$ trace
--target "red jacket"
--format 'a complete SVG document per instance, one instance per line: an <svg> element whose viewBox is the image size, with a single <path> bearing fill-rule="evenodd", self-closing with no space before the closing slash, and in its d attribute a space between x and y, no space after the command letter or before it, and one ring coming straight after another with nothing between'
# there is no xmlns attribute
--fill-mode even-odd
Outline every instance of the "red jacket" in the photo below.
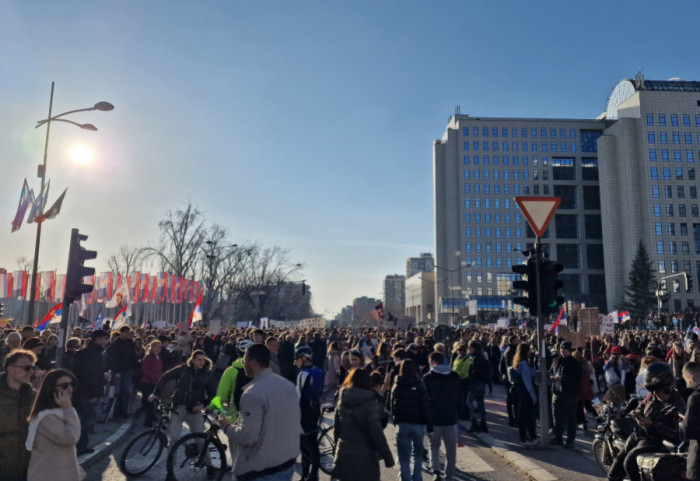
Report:
<svg viewBox="0 0 700 481"><path fill-rule="evenodd" d="M141 372L141 376L140 380L141 384L150 384L155 385L158 381L163 373L163 364L159 357L153 354L149 354L144 357L140 364Z"/></svg>

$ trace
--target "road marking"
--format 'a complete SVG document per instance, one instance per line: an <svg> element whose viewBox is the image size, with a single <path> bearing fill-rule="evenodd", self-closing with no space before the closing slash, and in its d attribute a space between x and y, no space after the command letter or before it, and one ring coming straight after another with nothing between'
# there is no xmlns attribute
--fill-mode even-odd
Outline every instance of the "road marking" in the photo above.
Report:
<svg viewBox="0 0 700 481"><path fill-rule="evenodd" d="M494 468L487 463L471 448L467 446L457 447L457 454L456 465L458 470L469 473L478 473L494 471Z"/></svg>

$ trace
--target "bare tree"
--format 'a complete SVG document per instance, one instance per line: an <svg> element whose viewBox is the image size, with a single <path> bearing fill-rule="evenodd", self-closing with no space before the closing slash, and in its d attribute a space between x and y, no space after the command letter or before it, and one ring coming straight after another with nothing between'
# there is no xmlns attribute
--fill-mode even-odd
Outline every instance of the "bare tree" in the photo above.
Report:
<svg viewBox="0 0 700 481"><path fill-rule="evenodd" d="M188 201L184 208L180 208L175 211L168 211L167 218L159 222L160 236L160 245L156 247L148 247L143 250L146 256L155 256L161 263L162 269L178 276L193 278L196 274L197 265L201 258L201 250L208 232L205 226L205 221L201 212Z"/></svg>
<svg viewBox="0 0 700 481"><path fill-rule="evenodd" d="M33 259L29 259L25 256L20 256L16 258L16 262L19 270L24 271L32 272L33 268ZM40 272L40 266L37 267L37 272Z"/></svg>
<svg viewBox="0 0 700 481"><path fill-rule="evenodd" d="M108 266L112 273L116 276L120 275L127 276L140 269L144 259L144 249L125 246L121 246L118 254L110 256L107 260Z"/></svg>

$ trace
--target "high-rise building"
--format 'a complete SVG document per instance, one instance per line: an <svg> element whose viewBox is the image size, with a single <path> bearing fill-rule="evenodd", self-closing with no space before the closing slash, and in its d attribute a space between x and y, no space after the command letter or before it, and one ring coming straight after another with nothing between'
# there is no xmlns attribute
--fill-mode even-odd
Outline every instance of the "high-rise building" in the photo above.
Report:
<svg viewBox="0 0 700 481"><path fill-rule="evenodd" d="M364 324L368 319L372 318L371 311L382 301L364 296L353 299L352 312L352 324ZM384 315L386 320L386 309L384 309Z"/></svg>
<svg viewBox="0 0 700 481"><path fill-rule="evenodd" d="M629 272L640 241L645 245L654 264L658 280L664 280L670 297L667 309L674 312L695 308L700 300L697 287L690 292L686 291L684 272L700 275L700 219L695 159L700 159L700 82L672 79L668 81L647 80L639 73L635 79L624 79L615 86L608 100L606 116L610 124L598 141L600 168L601 211L603 219L604 256L608 306L614 308L622 299Z"/></svg>
<svg viewBox="0 0 700 481"><path fill-rule="evenodd" d="M503 310L511 309L512 264L524 262L522 253L535 242L534 235L514 200L515 196L559 196L563 201L542 240L550 257L562 263L566 269L560 276L564 283L562 293L567 299L605 308L605 283L599 186L597 140L607 124L602 120L518 118L490 118L456 114L450 120L442 139L434 141L434 156L436 308L439 322L447 322L456 315L465 314L468 300L477 300L478 309Z"/></svg>
<svg viewBox="0 0 700 481"><path fill-rule="evenodd" d="M421 271L412 276L407 278L405 282L406 315L415 319L417 323L430 323L435 322L435 312L434 308L435 302L435 272L431 272Z"/></svg>
<svg viewBox="0 0 700 481"><path fill-rule="evenodd" d="M434 256L430 253L421 253L419 257L412 257L407 260L406 273L406 277L409 278L421 272L432 272L434 267Z"/></svg>
<svg viewBox="0 0 700 481"><path fill-rule="evenodd" d="M402 275L387 275L384 280L384 299L383 303L385 316L386 318L390 314L399 317L404 314L406 304L405 297L405 285L406 277Z"/></svg>

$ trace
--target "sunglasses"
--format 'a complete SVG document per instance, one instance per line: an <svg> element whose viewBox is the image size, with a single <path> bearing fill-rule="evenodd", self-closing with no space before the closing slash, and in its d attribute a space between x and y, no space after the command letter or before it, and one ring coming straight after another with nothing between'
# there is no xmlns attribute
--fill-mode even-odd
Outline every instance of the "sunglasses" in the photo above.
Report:
<svg viewBox="0 0 700 481"><path fill-rule="evenodd" d="M69 381L71 382L59 383L61 384L56 384L55 387L63 389L68 389L69 387L74 388L76 385L77 384L73 381Z"/></svg>
<svg viewBox="0 0 700 481"><path fill-rule="evenodd" d="M26 372L28 372L31 370L35 371L38 370L38 367L34 365L26 365L20 366L17 365L13 366L22 369Z"/></svg>

